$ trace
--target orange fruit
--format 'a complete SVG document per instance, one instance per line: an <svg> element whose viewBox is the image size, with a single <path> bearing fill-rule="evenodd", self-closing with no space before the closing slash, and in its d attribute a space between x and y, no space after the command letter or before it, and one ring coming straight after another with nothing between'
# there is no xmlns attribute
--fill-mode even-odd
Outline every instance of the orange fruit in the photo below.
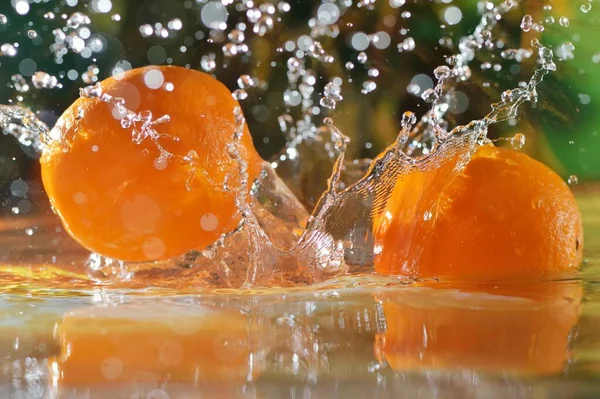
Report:
<svg viewBox="0 0 600 399"><path fill-rule="evenodd" d="M159 387L166 382L177 383L246 381L247 377L257 375L258 369L252 366L252 351L247 329L248 317L237 312L206 306L191 306L155 303L150 305L138 304L121 305L114 307L101 307L67 313L55 329L55 337L60 348L59 353L49 359L50 370L61 387L121 385L131 387L137 384L150 384Z"/></svg>
<svg viewBox="0 0 600 399"><path fill-rule="evenodd" d="M545 375L561 372L569 359L570 334L579 319L582 290L579 281L534 283L522 282L504 286L500 285L450 287L433 284L417 288L409 288L378 298L382 301L387 330L376 337L375 354L382 361L386 361L395 372L434 370L441 371L462 371L466 370L499 373Z"/></svg>
<svg viewBox="0 0 600 399"><path fill-rule="evenodd" d="M132 138L133 127L123 128L121 124L122 115L115 106L95 98L79 98L62 115L53 129L41 159L43 183L52 205L72 237L89 250L111 258L133 261L157 260L181 255L189 250L202 248L216 241L220 235L234 229L239 221L235 200L238 183L237 165L229 156L227 146L233 139L235 128L234 108L239 106L225 86L207 74L178 67L146 67L129 71L117 78L113 77L100 83L103 92L124 99L126 107L137 113L151 111L153 121L167 114L170 120L152 125L156 132L164 135L154 141L149 137L138 143ZM261 160L254 147L246 125L241 140L243 149L241 156L248 163L249 183L259 174ZM161 158L160 146L174 156L167 159ZM197 155L194 163L184 159L191 151ZM229 190L223 189L227 174L233 176L228 182ZM136 123L137 132L142 131L142 123Z"/></svg>
<svg viewBox="0 0 600 399"><path fill-rule="evenodd" d="M581 216L575 198L566 183L548 167L520 152L487 145L478 148L464 168L456 168L458 158L451 159L433 170L414 171L399 178L384 211L373 220L376 252L375 268L378 272L420 277L437 277L449 280L507 280L556 278L576 271L582 259L583 238Z"/></svg>

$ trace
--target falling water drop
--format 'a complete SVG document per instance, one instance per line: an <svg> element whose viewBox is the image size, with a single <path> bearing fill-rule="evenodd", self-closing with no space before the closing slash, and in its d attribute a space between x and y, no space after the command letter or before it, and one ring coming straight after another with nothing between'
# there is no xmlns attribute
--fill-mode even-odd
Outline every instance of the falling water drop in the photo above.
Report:
<svg viewBox="0 0 600 399"><path fill-rule="evenodd" d="M5 56L12 57L16 55L17 54L17 50L15 46L14 45L9 43L5 43L0 46L0 56Z"/></svg>
<svg viewBox="0 0 600 399"><path fill-rule="evenodd" d="M533 19L531 15L529 14L525 14L527 15L523 16L522 21L520 26L521 28L524 32L528 32L531 30L533 23Z"/></svg>
<svg viewBox="0 0 600 399"><path fill-rule="evenodd" d="M216 66L216 56L214 53L210 53L201 57L201 68L206 72L211 72L215 70Z"/></svg>
<svg viewBox="0 0 600 399"><path fill-rule="evenodd" d="M250 75L244 74L239 77L237 81L238 87L241 89L245 89L255 87L259 86L258 85L258 79L253 79Z"/></svg>
<svg viewBox="0 0 600 399"><path fill-rule="evenodd" d="M42 71L38 71L32 76L32 80L33 86L37 89L51 89L57 87L61 87L56 77Z"/></svg>
<svg viewBox="0 0 600 399"><path fill-rule="evenodd" d="M580 10L584 13L588 13L591 9L592 7L591 0L588 0L588 3L584 4L580 6Z"/></svg>
<svg viewBox="0 0 600 399"><path fill-rule="evenodd" d="M22 93L25 92L29 91L29 86L26 81L24 77L20 74L16 74L11 77L11 81L15 90Z"/></svg>
<svg viewBox="0 0 600 399"><path fill-rule="evenodd" d="M233 98L239 101L241 101L247 99L248 95L247 91L246 91L242 89L235 89L232 94Z"/></svg>
<svg viewBox="0 0 600 399"><path fill-rule="evenodd" d="M523 149L526 143L526 136L522 133L516 133L511 139L510 137L510 142L513 148L517 150Z"/></svg>
<svg viewBox="0 0 600 399"><path fill-rule="evenodd" d="M569 185L577 185L579 181L578 177L575 175L571 175L568 177L568 181L567 181Z"/></svg>
<svg viewBox="0 0 600 399"><path fill-rule="evenodd" d="M377 87L376 83L372 81L368 80L363 83L363 88L361 89L361 93L363 94L367 94L375 90Z"/></svg>
<svg viewBox="0 0 600 399"><path fill-rule="evenodd" d="M335 109L338 101L341 101L343 98L341 94L341 88L336 82L328 82L324 89L324 96L321 98L320 103L321 106L328 109Z"/></svg>

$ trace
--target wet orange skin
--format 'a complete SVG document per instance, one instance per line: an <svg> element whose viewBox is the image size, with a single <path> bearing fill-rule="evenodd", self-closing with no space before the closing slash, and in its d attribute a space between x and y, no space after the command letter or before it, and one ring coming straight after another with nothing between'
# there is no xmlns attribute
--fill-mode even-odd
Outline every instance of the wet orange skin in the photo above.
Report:
<svg viewBox="0 0 600 399"><path fill-rule="evenodd" d="M137 145L132 139L132 129L122 127L114 106L92 98L80 98L67 109L51 132L51 139L41 158L43 183L52 205L72 237L89 250L111 258L132 261L143 261L163 259L184 254L188 250L202 248L216 241L220 235L234 229L240 219L234 204L237 166L228 155L227 146L232 140L235 128L233 110L238 104L224 85L205 73L177 67L146 67L132 70L117 78L110 78L100 83L104 92L125 99L125 106L135 112L151 111L154 120L168 114L171 120L153 126L158 133L169 135L158 139L158 143L174 156L165 163L156 162L160 155L159 147L150 138ZM250 182L259 174L261 160L254 147L246 125L242 139L242 157L248 164ZM198 157L195 171L183 158L194 150ZM232 173L234 178L229 181L230 191L223 189L226 175ZM190 189L185 185L191 175ZM162 86L155 88L162 78Z"/></svg>
<svg viewBox="0 0 600 399"><path fill-rule="evenodd" d="M582 260L583 237L580 211L573 195L564 181L549 168L520 152L487 145L478 148L464 169L455 168L458 158L451 159L438 168L426 171L416 171L401 177L396 184L386 208L374 221L375 246L378 252L375 261L375 270L381 273L421 277L437 277L444 280L465 281L539 280L559 278L575 273Z"/></svg>
<svg viewBox="0 0 600 399"><path fill-rule="evenodd" d="M521 283L478 285L474 283L450 286L437 283L422 284L423 289L415 293L411 287L398 297L397 293L381 297L386 323L386 331L376 336L375 353L380 360L386 362L397 372L433 370L442 371L463 371L536 375L547 375L561 372L568 362L570 355L569 351L570 335L579 318L582 289L578 281L571 282Z"/></svg>

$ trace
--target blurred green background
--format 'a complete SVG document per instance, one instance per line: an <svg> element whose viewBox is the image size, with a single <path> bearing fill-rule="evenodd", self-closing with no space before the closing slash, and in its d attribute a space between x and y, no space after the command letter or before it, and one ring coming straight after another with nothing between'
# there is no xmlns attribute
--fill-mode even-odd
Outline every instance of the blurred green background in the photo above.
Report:
<svg viewBox="0 0 600 399"><path fill-rule="evenodd" d="M201 21L202 1L178 0L112 0L109 13L94 12L94 0L31 0L28 14L20 16L15 10L18 0L3 0L0 5L0 14L6 15L8 23L0 25L0 43L19 44L16 57L0 56L0 104L16 104L31 108L50 126L78 95L79 88L86 85L81 77L93 63L98 66L100 80L110 76L115 66L124 65L172 64L201 69L201 58L212 51L217 55L215 76L233 90L240 74L250 74L267 83L266 89L251 89L243 107L258 150L267 159L282 149L285 140L276 118L287 111L282 96L287 87L286 62L291 54L276 50L287 41L309 33L308 22L322 2L307 0L290 0L291 11L282 15L282 21L275 23L273 30L262 37L247 33L250 55L224 58L221 49L224 43L218 35L209 43L210 32ZM348 151L351 158L372 157L395 139L403 111L410 110L421 116L427 109L427 104L406 90L416 75L432 77L433 68L444 63L444 57L456 51L439 45L441 37L458 38L470 33L478 21L477 2L473 0L407 1L402 7L394 8L391 0L377 0L371 9L354 5L345 11L338 22L340 33L336 38L322 38L323 47L336 59L330 64L308 62L318 75L315 97L316 106L326 83L335 76L345 76L343 99L334 112L324 110L315 120L318 124L324 115L332 115L338 127L353 140ZM570 41L575 47L573 60L557 61L558 71L548 76L538 90L540 101L535 107L527 104L521 108L518 120L493 127L490 136L494 138L524 133L528 139L524 151L547 163L565 177L576 175L582 185L600 179L599 134L600 110L597 105L600 94L599 6L584 14L579 7L588 0L551 0L547 2L528 0L501 21L497 34L511 48L526 47L534 36L557 49ZM483 116L504 90L516 87L519 81L529 79L535 65L535 56L519 65L499 58L497 53L481 52L472 64L473 78L457 88L463 93L463 106L448 116L451 124L464 123ZM34 153L21 147L13 137L0 135L0 210L8 212L25 199L14 186L15 179L24 179L31 189L40 188ZM92 33L102 40L104 49L88 58L69 52L61 64L56 64L50 47L54 41L52 30L66 26L61 14L71 15L76 10L90 16ZM23 94L15 90L11 77L25 69L30 74L32 69L23 67L23 59L33 60L36 69L58 77L63 89L31 89ZM382 31L389 34L392 44L385 49L367 48L368 61L364 65L356 62L358 52L348 44L353 32L373 33ZM144 24L164 23L178 17L184 26L167 38L143 37L138 28ZM525 12L540 21L554 14L556 22L548 25L543 33L523 33L519 27ZM452 6L460 7L462 18L459 23L442 27L446 10ZM399 52L396 45L409 36L414 38L417 47L411 52ZM379 87L369 94L361 94L363 81L372 79ZM228 23L244 21L246 17L231 6ZM503 65L502 71L479 68L485 62ZM558 16L565 16L571 21L568 28L558 23ZM370 68L378 68L378 77L367 76ZM351 71L344 67L350 60L355 66ZM55 19L47 19L48 12L55 13ZM553 6L551 11L544 9L545 4ZM31 38L31 29L38 34Z"/></svg>

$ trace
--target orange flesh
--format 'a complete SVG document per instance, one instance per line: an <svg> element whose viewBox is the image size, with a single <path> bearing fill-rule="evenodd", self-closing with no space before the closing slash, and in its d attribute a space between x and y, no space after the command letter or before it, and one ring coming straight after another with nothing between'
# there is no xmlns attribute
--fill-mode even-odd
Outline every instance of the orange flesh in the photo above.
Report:
<svg viewBox="0 0 600 399"><path fill-rule="evenodd" d="M249 357L250 351L247 333L247 318L238 313L195 306L184 312L174 310L172 306L162 305L148 307L131 305L114 308L99 308L67 314L57 326L55 334L61 349L60 355L49 359L49 366L61 387L96 384L130 384L149 383L158 386L165 382L211 382L244 381L249 375Z"/></svg>
<svg viewBox="0 0 600 399"><path fill-rule="evenodd" d="M207 74L178 67L147 67L128 71L120 79L110 78L100 83L103 91L113 96L124 98L126 107L135 112L151 111L154 120L169 114L170 121L155 125L156 132L172 136L159 138L158 143L174 156L165 163L156 163L160 153L157 145L148 138L138 145L132 141L132 129L121 127L119 114L113 112L113 106L96 99L80 98L62 115L51 133L54 140L50 141L41 158L43 184L52 204L70 234L87 249L108 257L124 260L139 261L163 259L180 255L191 249L200 249L216 241L220 235L234 229L240 219L235 206L237 166L227 153L227 144L232 141L235 129L233 110L238 105L225 86ZM246 125L241 142L243 147L242 157L248 164L250 182L259 174L261 160L253 146L251 137ZM182 160L192 149L198 156L196 170ZM223 187L228 173L234 177L227 183L232 190L226 191ZM191 175L190 190L185 185ZM162 78L164 84L155 88Z"/></svg>
<svg viewBox="0 0 600 399"><path fill-rule="evenodd" d="M489 145L478 148L466 168L455 171L456 158L433 170L412 172L398 180L386 209L374 222L375 245L381 253L374 259L377 272L420 277L437 277L450 280L484 280L488 281L557 278L576 271L582 259L583 242L581 217L575 198L564 181L549 168L522 153Z"/></svg>
<svg viewBox="0 0 600 399"><path fill-rule="evenodd" d="M475 285L461 287L460 292L454 289L445 289L432 285L411 296L410 289L399 295L407 297L399 300L398 293L382 298L387 331L377 336L374 353L381 359L386 361L396 372L427 370L466 370L540 375L557 373L563 370L569 358L569 335L579 318L582 289L578 282L546 286L526 284L482 288Z"/></svg>

